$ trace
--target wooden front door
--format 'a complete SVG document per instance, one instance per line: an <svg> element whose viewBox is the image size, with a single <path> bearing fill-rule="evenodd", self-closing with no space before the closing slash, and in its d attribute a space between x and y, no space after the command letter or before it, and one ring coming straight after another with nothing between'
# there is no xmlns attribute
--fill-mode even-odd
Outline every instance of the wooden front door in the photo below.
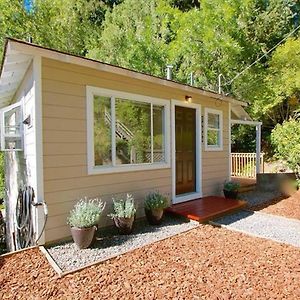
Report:
<svg viewBox="0 0 300 300"><path fill-rule="evenodd" d="M176 156L176 195L195 192L196 190L196 110L192 108L183 107L179 106L175 106L175 132L176 146L175 150Z"/></svg>

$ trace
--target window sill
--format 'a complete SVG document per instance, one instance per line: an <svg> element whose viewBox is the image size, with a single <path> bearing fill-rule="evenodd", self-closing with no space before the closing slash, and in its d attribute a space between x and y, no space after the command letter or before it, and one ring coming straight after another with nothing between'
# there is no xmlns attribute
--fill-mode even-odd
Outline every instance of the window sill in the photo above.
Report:
<svg viewBox="0 0 300 300"><path fill-rule="evenodd" d="M129 172L140 171L155 170L171 168L170 164L168 163L159 163L155 164L135 165L127 165L112 167L99 167L91 166L93 167L88 167L88 175L108 174Z"/></svg>
<svg viewBox="0 0 300 300"><path fill-rule="evenodd" d="M205 146L205 151L209 151L207 152L212 151L223 151L223 147L209 147Z"/></svg>

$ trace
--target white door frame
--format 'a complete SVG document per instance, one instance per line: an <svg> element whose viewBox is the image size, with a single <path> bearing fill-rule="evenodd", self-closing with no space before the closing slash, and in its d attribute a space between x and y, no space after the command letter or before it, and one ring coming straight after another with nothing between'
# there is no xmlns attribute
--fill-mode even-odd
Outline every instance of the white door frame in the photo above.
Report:
<svg viewBox="0 0 300 300"><path fill-rule="evenodd" d="M172 203L174 204L200 198L202 197L202 155L201 142L202 138L201 129L201 105L193 103L188 103L181 101L171 99L171 124L172 132L171 130L172 138L172 149L171 147L172 155ZM180 195L182 196L176 196L176 145L175 122L175 107L178 106L192 108L196 110L196 161L195 171L196 169L196 191L191 193Z"/></svg>

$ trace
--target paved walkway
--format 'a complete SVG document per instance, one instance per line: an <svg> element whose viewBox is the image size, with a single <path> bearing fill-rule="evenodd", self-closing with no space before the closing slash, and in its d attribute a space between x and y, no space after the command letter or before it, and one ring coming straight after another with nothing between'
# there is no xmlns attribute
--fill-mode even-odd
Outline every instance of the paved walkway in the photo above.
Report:
<svg viewBox="0 0 300 300"><path fill-rule="evenodd" d="M218 219L210 223L219 225L233 230L242 232L251 235L259 237L265 238L299 247L300 247L300 221L294 220L279 216L257 212L253 212L244 210L237 213L227 216Z"/></svg>

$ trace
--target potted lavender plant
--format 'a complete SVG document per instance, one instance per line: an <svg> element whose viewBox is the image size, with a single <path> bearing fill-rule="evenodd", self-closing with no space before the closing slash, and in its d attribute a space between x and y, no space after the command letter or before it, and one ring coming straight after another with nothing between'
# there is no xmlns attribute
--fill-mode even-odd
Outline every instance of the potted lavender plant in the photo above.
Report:
<svg viewBox="0 0 300 300"><path fill-rule="evenodd" d="M113 205L114 213L107 215L109 216L113 219L114 223L118 230L120 234L130 234L132 231L136 210L133 197L131 194L127 194L125 199L121 199L117 200L113 198Z"/></svg>
<svg viewBox="0 0 300 300"><path fill-rule="evenodd" d="M82 199L75 204L74 209L70 213L70 215L68 219L68 223L71 227L71 232L73 239L75 243L79 249L83 249L87 248L91 246L94 240L95 233L100 219L101 214L105 207L105 203L97 198L93 199L86 199Z"/></svg>

